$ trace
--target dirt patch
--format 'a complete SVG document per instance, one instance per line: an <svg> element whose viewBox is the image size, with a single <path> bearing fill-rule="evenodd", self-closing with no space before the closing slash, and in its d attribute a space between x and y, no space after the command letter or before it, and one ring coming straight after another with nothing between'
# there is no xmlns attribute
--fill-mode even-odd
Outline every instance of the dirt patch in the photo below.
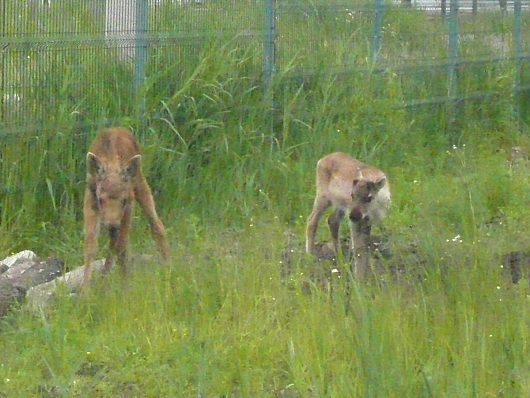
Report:
<svg viewBox="0 0 530 398"><path fill-rule="evenodd" d="M287 280L292 279L292 276L304 274L308 282L321 286L329 286L333 280L349 274L353 255L348 237L341 239L341 258L337 260L331 241L316 242L316 255L305 254L305 247L302 238L290 232L286 232L287 244L281 255L280 265L283 278ZM383 282L421 283L427 277L430 262L427 255L423 253L419 242L408 241L394 242L390 235L373 235L371 239L371 265L376 280ZM530 250L518 250L502 255L494 263L502 262L505 278L516 284L524 278L530 281Z"/></svg>
<svg viewBox="0 0 530 398"><path fill-rule="evenodd" d="M342 238L340 242L341 250L341 260L337 259L331 241L316 242L316 254L309 255L305 251L305 242L299 237L291 232L286 232L287 243L280 260L281 272L284 279L290 279L292 275L304 273L310 283L314 283L320 286L329 286L332 280L350 274L353 256L349 237ZM420 252L416 244L409 244L405 247L397 248L392 247L390 235L372 235L370 242L372 268L377 279L383 281L388 280L415 279L422 278L427 262Z"/></svg>
<svg viewBox="0 0 530 398"><path fill-rule="evenodd" d="M523 278L530 278L530 251L514 251L502 256L502 260L503 270L504 268L510 275L512 283L517 283Z"/></svg>

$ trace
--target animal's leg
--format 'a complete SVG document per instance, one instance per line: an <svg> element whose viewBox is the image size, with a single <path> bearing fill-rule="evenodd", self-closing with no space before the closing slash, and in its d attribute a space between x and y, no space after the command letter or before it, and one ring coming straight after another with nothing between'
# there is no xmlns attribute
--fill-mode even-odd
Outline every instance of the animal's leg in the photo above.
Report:
<svg viewBox="0 0 530 398"><path fill-rule="evenodd" d="M309 217L307 222L306 235L306 252L315 254L315 238L316 232L318 225L320 219L325 210L332 204L326 197L316 196L312 211Z"/></svg>
<svg viewBox="0 0 530 398"><path fill-rule="evenodd" d="M363 220L350 223L351 227L352 239L354 249L353 264L353 273L358 280L366 279L371 269L370 264L370 247L371 225L368 220Z"/></svg>
<svg viewBox="0 0 530 398"><path fill-rule="evenodd" d="M89 286L92 274L92 269L91 264L94 259L97 249L97 240L99 233L100 222L96 204L94 203L93 194L87 189L85 192L83 213L84 211L84 232L85 236L84 243L84 264L83 287L85 291Z"/></svg>
<svg viewBox="0 0 530 398"><path fill-rule="evenodd" d="M127 255L128 239L131 222L133 207L134 205L132 201L125 209L120 228L115 247L118 258L118 263L123 274L125 275L127 272L127 267L128 257Z"/></svg>
<svg viewBox="0 0 530 398"><path fill-rule="evenodd" d="M169 249L164 226L157 214L153 197L149 186L143 175L139 174L137 177L134 191L136 198L148 220L150 225L152 236L156 242L163 259L167 260L169 256Z"/></svg>
<svg viewBox="0 0 530 398"><path fill-rule="evenodd" d="M335 254L338 255L340 246L339 245L339 235L340 223L344 215L344 211L339 209L335 209L328 219L328 225L331 233Z"/></svg>

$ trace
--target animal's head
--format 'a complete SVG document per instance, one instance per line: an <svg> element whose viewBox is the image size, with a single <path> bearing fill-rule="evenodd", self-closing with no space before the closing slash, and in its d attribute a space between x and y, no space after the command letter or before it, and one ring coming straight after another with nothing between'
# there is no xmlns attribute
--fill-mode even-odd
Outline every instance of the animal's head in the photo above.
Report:
<svg viewBox="0 0 530 398"><path fill-rule="evenodd" d="M131 185L133 179L139 171L141 166L141 155L132 156L124 165L117 165L113 163L107 163L92 152L87 152L87 173L95 182L95 193L96 205L100 214L102 224L110 228L119 228L125 211L131 205L132 193Z"/></svg>
<svg viewBox="0 0 530 398"><path fill-rule="evenodd" d="M386 183L386 179L384 176L375 180L360 178L353 180L352 198L354 205L350 215L350 219L355 222L360 221L368 217L367 214L373 200Z"/></svg>

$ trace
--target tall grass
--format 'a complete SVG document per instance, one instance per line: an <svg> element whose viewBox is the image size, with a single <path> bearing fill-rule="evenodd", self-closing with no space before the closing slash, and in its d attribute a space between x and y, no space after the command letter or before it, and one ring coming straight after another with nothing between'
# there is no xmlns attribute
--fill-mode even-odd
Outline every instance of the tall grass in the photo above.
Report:
<svg viewBox="0 0 530 398"><path fill-rule="evenodd" d="M86 57L58 59L46 72L41 89L26 93L21 106L27 119L10 120L1 141L1 253L30 248L44 256L56 253L74 267L82 261L81 200L84 187L86 149L99 126L120 124L133 128L142 146L144 167L172 243L172 264L162 268L155 262L139 265L126 283L117 274L96 282L89 297L61 295L51 308L36 315L21 308L0 321L0 396L91 396L310 397L527 396L530 392L528 350L528 280L512 285L502 257L508 252L528 250L528 165L509 166L506 161L510 145L530 143L516 120L512 99L513 63L501 63L479 70L462 66L459 83L462 96L482 89L495 94L479 101L464 102L459 108L457 140L444 134L447 120L444 105L407 106L412 101L446 96L447 74L443 68L405 68L431 58L441 62L445 50L444 25L418 12L388 12L378 70L371 70L368 60L371 29L370 9L348 10L303 3L303 7L281 9L294 19L279 21L286 37L273 84L276 105L272 111L261 86L261 42L236 29L220 39L210 37L193 44L152 47L141 111L131 90L132 68L116 62L117 54L103 47L87 50ZM382 261L378 280L345 288L345 278L330 273L331 264L317 262L302 252L305 221L313 199L315 162L322 154L338 150L348 152L387 171L393 194L393 209L378 233L388 237L392 257ZM143 217L137 212L132 233L131 256L154 251ZM220 16L196 11L185 29L220 26ZM238 11L235 25L261 18L260 10L246 1ZM152 21L170 32L193 8ZM489 40L479 44L464 43L466 57L488 51ZM482 30L499 29L498 19L476 18ZM327 73L346 65L355 67L350 75ZM329 239L324 221L318 239Z"/></svg>
<svg viewBox="0 0 530 398"><path fill-rule="evenodd" d="M408 269L401 282L393 282L389 274L380 274L388 281L378 285L353 285L351 296L346 296L342 279L332 280L333 291L311 278L311 269L325 266L296 250L291 256L291 267L285 274L281 253L285 247L285 224L274 217L258 217L236 231L207 228L189 222L181 225L171 267L163 268L147 263L133 273L126 287L117 275L93 287L93 295L85 298L60 297L51 311L36 316L24 311L2 322L2 379L0 385L6 396L21 394L25 396L311 396L485 396L490 395L525 396L528 392L528 327L527 282L515 287L507 283L496 255L500 244L506 246L517 229L527 227L529 219L509 218L505 225L479 227L473 234L460 231L441 213L431 215L430 223L414 222L402 245L419 238L417 252L426 262L420 278L414 275L419 269ZM432 211L432 205L419 199L438 199L440 206L453 206L456 213L460 200L447 190L435 196L428 192L447 178L442 176L415 184L409 198L417 203L416 212ZM406 211L396 210L388 221L394 231L401 227L394 225ZM300 236L304 225L301 221L290 228ZM461 216L469 216L470 206L462 203ZM405 186L396 181L396 193ZM517 194L513 200L525 200ZM453 239L458 231L461 239Z"/></svg>

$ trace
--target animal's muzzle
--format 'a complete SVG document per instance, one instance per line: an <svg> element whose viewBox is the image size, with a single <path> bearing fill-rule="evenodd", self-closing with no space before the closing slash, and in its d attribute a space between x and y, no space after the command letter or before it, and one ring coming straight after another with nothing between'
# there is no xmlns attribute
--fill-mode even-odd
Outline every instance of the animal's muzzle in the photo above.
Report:
<svg viewBox="0 0 530 398"><path fill-rule="evenodd" d="M363 214L363 212L358 208L354 208L351 212L349 216L350 220L355 223L358 222L362 221L369 222L370 220L369 216L367 214Z"/></svg>
<svg viewBox="0 0 530 398"><path fill-rule="evenodd" d="M356 208L354 208L351 212L349 216L349 217L352 222L358 222L362 220L363 216L362 212L360 209Z"/></svg>
<svg viewBox="0 0 530 398"><path fill-rule="evenodd" d="M113 238L117 238L119 234L120 228L120 226L119 225L111 224L107 226L110 236Z"/></svg>

